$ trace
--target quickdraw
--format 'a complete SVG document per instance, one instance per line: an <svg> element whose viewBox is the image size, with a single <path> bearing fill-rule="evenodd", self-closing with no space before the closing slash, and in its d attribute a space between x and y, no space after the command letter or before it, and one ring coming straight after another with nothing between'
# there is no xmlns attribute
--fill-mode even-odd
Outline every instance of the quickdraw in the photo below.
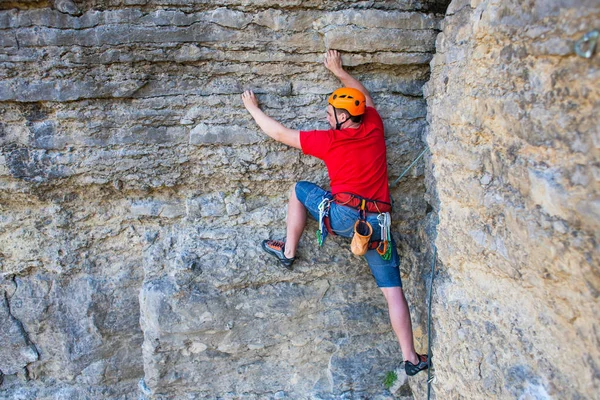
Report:
<svg viewBox="0 0 600 400"><path fill-rule="evenodd" d="M383 260L389 260L392 254L392 250L390 245L391 241L391 218L390 213L386 212L387 213L380 213L377 217L381 232L381 239L376 249L379 254Z"/></svg>
<svg viewBox="0 0 600 400"><path fill-rule="evenodd" d="M323 245L326 236L327 228L325 222L329 215L329 211L331 199L325 197L321 202L318 207L319 213L319 227L316 233L318 243L320 247Z"/></svg>

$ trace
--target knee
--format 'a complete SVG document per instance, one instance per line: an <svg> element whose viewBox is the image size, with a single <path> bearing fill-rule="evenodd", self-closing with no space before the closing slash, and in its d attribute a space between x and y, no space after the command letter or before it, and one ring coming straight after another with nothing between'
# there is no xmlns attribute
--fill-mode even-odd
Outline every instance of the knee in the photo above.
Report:
<svg viewBox="0 0 600 400"><path fill-rule="evenodd" d="M406 300L403 291L401 287L383 287L381 288L380 288L384 295L384 296L388 302L406 302Z"/></svg>
<svg viewBox="0 0 600 400"><path fill-rule="evenodd" d="M303 181L299 181L292 185L290 193L290 197L293 198L297 199L299 198L298 193L299 190L302 190L302 186L307 184L310 182Z"/></svg>

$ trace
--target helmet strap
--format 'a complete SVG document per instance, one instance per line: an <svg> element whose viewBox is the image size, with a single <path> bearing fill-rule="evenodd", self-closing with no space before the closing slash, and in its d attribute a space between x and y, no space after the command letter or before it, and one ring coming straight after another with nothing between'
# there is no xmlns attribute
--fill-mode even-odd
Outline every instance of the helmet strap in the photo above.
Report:
<svg viewBox="0 0 600 400"><path fill-rule="evenodd" d="M347 121L341 122L338 121L337 112L335 108L336 107L333 107L334 111L334 113L336 124L336 130L340 130L342 125Z"/></svg>

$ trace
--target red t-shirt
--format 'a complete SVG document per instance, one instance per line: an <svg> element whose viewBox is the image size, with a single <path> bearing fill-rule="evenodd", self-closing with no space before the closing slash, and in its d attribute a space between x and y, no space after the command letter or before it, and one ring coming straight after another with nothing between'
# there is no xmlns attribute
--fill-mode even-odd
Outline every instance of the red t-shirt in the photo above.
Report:
<svg viewBox="0 0 600 400"><path fill-rule="evenodd" d="M300 131L300 141L302 150L305 154L314 156L324 161L328 170L332 193L349 192L368 199L390 202L388 182L385 139L383 123L375 108L367 107L360 127L356 129L346 128L339 130L324 130Z"/></svg>

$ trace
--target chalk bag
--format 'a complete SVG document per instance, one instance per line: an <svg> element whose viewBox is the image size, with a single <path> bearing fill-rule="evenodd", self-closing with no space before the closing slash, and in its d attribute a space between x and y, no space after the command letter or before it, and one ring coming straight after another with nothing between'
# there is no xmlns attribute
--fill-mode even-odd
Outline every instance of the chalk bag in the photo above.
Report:
<svg viewBox="0 0 600 400"><path fill-rule="evenodd" d="M354 233L351 244L351 250L353 254L360 256L364 255L368 251L369 243L371 237L373 232L372 226L365 220L361 219L356 221L354 228Z"/></svg>

